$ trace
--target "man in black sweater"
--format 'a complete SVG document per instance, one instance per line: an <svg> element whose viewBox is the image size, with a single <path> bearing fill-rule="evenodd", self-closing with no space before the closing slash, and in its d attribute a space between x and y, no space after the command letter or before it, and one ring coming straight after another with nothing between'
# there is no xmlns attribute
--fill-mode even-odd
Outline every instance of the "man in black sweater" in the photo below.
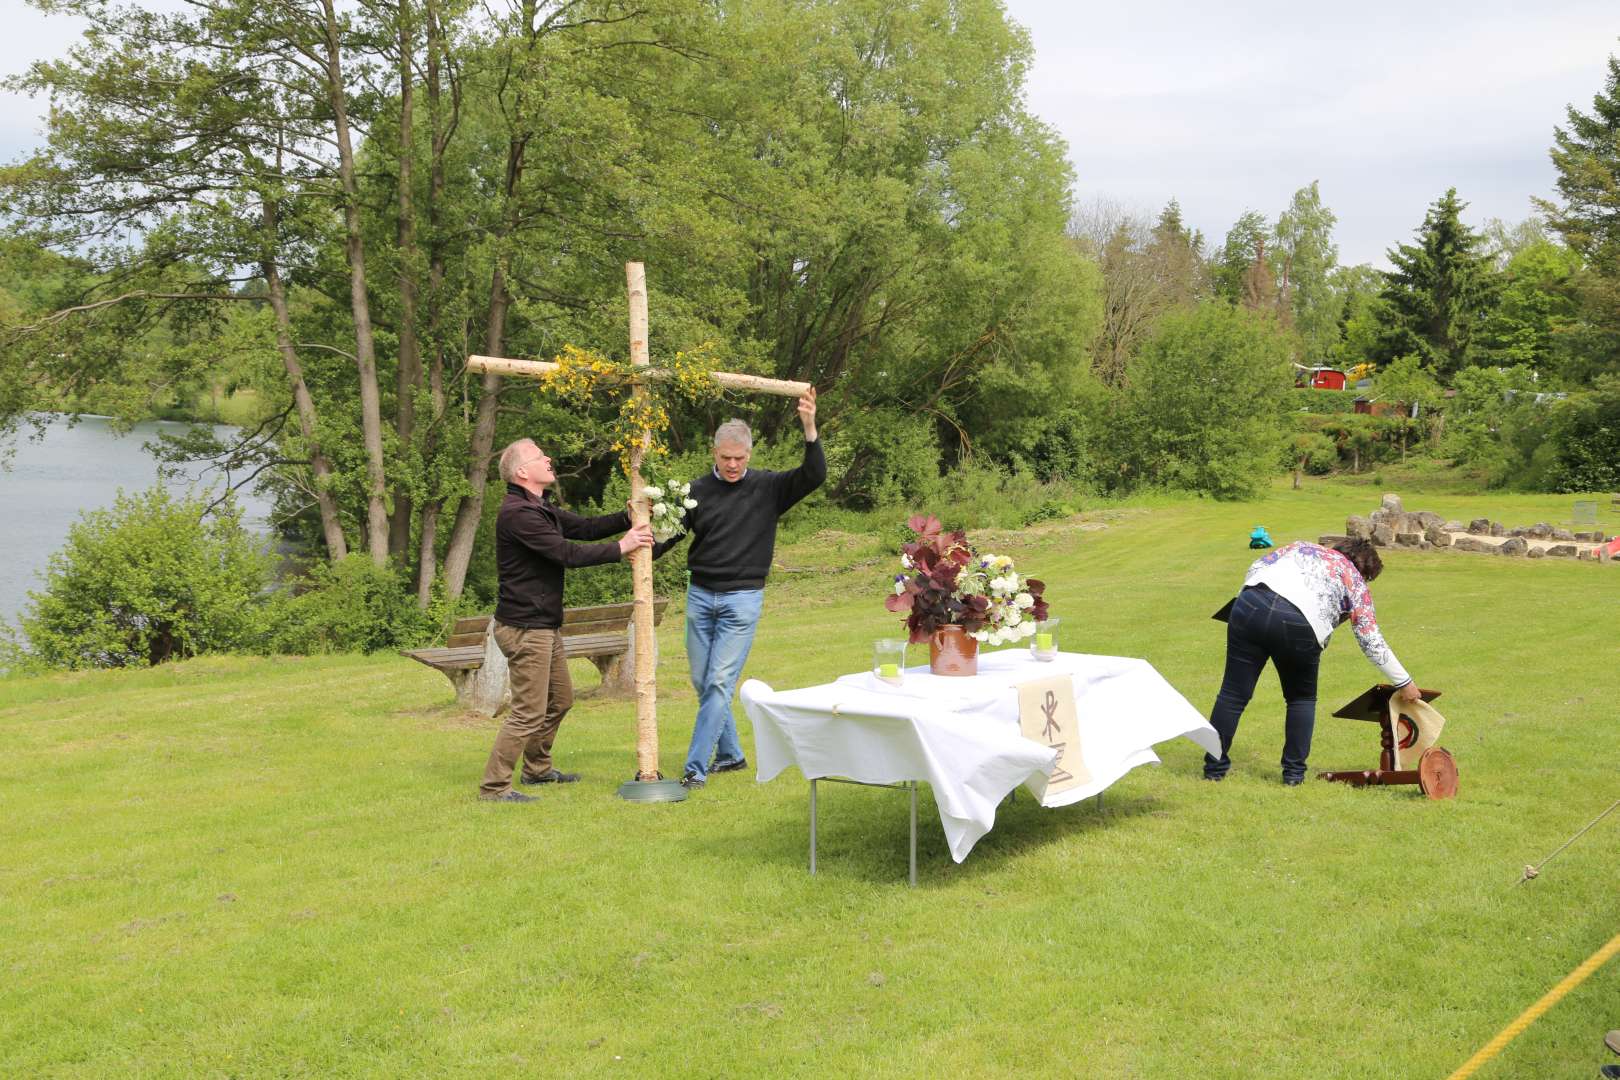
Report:
<svg viewBox="0 0 1620 1080"><path fill-rule="evenodd" d="M578 774L561 772L552 765L551 750L559 725L572 703L572 689L560 632L565 569L613 562L653 542L649 525L632 528L626 512L587 518L563 509L545 498L546 488L556 481L550 458L530 439L517 440L502 452L498 468L508 490L497 516L496 540L499 592L492 633L508 661L512 703L487 762L480 790L482 800L529 803L533 797L511 789L512 774L519 755L524 759L523 783L532 784L577 781ZM599 540L619 532L626 534L613 543L576 543L571 540Z"/></svg>
<svg viewBox="0 0 1620 1080"><path fill-rule="evenodd" d="M729 420L714 435L714 470L691 483L689 495L698 505L688 512L690 582L686 603L686 642L691 680L700 701L681 783L691 788L704 786L708 774L743 769L746 765L731 709L731 699L750 648L763 605L763 587L772 562L778 518L825 481L827 466L816 428L816 394L813 388L797 402L806 443L803 461L798 468L781 473L749 468L752 434L743 420ZM679 537L655 547L655 557L679 541Z"/></svg>

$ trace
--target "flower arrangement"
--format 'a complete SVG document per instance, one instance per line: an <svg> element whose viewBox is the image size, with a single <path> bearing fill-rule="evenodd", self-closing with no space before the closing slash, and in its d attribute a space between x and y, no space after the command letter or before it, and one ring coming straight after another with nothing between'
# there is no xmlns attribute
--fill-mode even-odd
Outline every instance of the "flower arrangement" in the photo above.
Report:
<svg viewBox="0 0 1620 1080"><path fill-rule="evenodd" d="M690 484L673 481L644 486L641 493L651 501L650 523L655 539L662 542L680 535L686 531L685 521L686 513L697 506L697 502L689 496Z"/></svg>
<svg viewBox="0 0 1620 1080"><path fill-rule="evenodd" d="M1043 598L1044 582L1020 575L1009 556L981 554L971 548L963 531L943 532L939 519L917 514L906 523L917 539L902 545L901 572L894 575L893 590L885 605L889 611L907 613L906 625L913 643L928 641L942 627L956 625L979 642L996 645L1023 640L1035 634L1037 623L1047 618L1048 606Z"/></svg>

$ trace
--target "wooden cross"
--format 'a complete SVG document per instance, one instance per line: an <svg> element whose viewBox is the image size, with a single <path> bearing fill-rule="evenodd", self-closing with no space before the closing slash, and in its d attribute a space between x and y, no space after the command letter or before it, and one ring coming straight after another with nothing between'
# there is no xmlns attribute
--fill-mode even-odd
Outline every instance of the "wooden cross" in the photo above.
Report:
<svg viewBox="0 0 1620 1080"><path fill-rule="evenodd" d="M643 547L632 554L634 601L634 651L637 716L637 781L653 781L659 779L653 614L652 552ZM631 365L645 370L631 384L631 393L639 398L646 395L645 381L668 379L671 371L649 367L647 296L643 263L626 263ZM769 379L753 375L717 372L711 376L721 388L791 397L800 397L810 391L810 383ZM472 355L467 364L472 371L540 378L560 368L554 363ZM630 462L631 516L632 525L646 524L650 516L650 501L644 495L640 469L644 454L651 441L651 432L645 432L632 451Z"/></svg>

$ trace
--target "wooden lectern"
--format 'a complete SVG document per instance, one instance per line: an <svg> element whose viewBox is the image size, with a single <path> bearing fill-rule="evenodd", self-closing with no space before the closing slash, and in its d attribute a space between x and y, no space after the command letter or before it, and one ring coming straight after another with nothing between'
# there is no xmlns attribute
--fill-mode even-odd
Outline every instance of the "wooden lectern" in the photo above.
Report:
<svg viewBox="0 0 1620 1080"><path fill-rule="evenodd" d="M1429 799L1444 799L1454 797L1458 786L1458 772L1452 754L1438 746L1432 746L1423 752L1416 769L1394 769L1397 738L1402 749L1413 746L1417 739L1417 731L1406 717L1400 717L1398 734L1390 721L1388 705L1395 688L1387 684L1377 684L1332 714L1336 717L1379 723L1381 747L1379 768L1369 770L1320 772L1319 779L1349 783L1355 786L1416 784ZM1440 691L1420 690L1420 695L1426 703L1440 696Z"/></svg>

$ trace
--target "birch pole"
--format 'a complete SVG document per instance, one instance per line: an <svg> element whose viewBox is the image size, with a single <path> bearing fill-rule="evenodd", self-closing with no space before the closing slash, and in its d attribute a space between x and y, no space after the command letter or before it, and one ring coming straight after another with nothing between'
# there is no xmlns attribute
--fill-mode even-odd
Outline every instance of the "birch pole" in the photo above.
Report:
<svg viewBox="0 0 1620 1080"><path fill-rule="evenodd" d="M652 551L640 547L631 554L633 585L634 678L637 721L637 781L654 781L659 779L653 598ZM644 266L640 261L626 263L631 364L642 370L649 366L648 313ZM631 452L629 481L632 495L630 512L632 527L647 523L651 511L644 490L640 466L651 441L651 432L644 432ZM635 381L631 392L638 401L648 394L642 380Z"/></svg>

